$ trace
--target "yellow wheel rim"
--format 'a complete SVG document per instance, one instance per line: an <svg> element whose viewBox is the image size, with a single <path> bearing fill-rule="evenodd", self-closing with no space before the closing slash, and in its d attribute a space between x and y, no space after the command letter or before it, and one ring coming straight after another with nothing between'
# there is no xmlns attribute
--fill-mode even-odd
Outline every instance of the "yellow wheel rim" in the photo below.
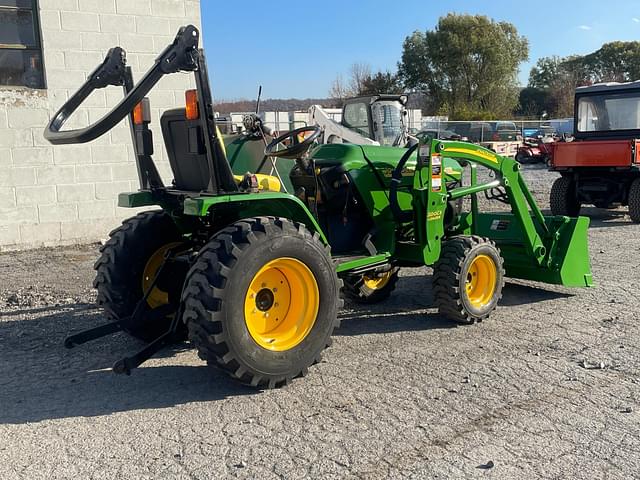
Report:
<svg viewBox="0 0 640 480"><path fill-rule="evenodd" d="M143 271L142 280L142 288L143 294L150 287L158 271L164 260L164 256L168 250L181 244L181 242L175 242L164 245L153 253L147 262ZM153 309L165 305L169 303L169 294L156 286L152 290L147 298L148 305Z"/></svg>
<svg viewBox="0 0 640 480"><path fill-rule="evenodd" d="M383 288L387 285L390 280L392 276L392 271L389 271L375 277L370 277L365 275L363 278L364 285L368 288L372 290L378 290Z"/></svg>
<svg viewBox="0 0 640 480"><path fill-rule="evenodd" d="M267 350L276 351L286 351L301 343L313 328L319 309L319 289L314 275L304 263L294 258L282 257L268 262L256 273L247 290L244 307L245 323L250 334L256 343Z"/></svg>
<svg viewBox="0 0 640 480"><path fill-rule="evenodd" d="M495 263L492 258L486 255L478 255L472 261L469 267L466 280L465 287L467 297L474 308L482 308L490 302L495 292L497 276L497 271Z"/></svg>

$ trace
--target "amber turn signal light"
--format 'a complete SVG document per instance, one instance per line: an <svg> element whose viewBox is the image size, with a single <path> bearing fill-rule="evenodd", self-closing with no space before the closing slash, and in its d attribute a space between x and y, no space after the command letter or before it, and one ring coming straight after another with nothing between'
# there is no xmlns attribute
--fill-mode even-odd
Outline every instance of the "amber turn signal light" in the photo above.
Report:
<svg viewBox="0 0 640 480"><path fill-rule="evenodd" d="M150 122L150 106L149 99L145 97L134 107L133 114L133 121L135 125L139 125Z"/></svg>
<svg viewBox="0 0 640 480"><path fill-rule="evenodd" d="M185 115L187 120L195 120L199 118L198 99L197 94L197 90L186 90L185 93L186 107L186 111Z"/></svg>

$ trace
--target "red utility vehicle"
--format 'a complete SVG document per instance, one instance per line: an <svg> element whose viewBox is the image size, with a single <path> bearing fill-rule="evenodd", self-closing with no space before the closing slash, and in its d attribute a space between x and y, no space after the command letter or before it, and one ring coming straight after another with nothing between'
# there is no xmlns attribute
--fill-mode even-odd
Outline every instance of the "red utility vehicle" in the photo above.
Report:
<svg viewBox="0 0 640 480"><path fill-rule="evenodd" d="M535 139L529 138L525 139L519 148L515 158L520 164L533 163L548 163L551 157L555 139L551 137L541 137Z"/></svg>
<svg viewBox="0 0 640 480"><path fill-rule="evenodd" d="M551 170L559 172L562 176L553 183L550 196L551 211L556 215L577 216L583 204L592 204L600 208L609 208L619 205L628 205L630 218L635 222L640 222L640 81L626 83L609 83L577 88L575 95L574 131L573 141L561 141L554 144L550 166Z"/></svg>

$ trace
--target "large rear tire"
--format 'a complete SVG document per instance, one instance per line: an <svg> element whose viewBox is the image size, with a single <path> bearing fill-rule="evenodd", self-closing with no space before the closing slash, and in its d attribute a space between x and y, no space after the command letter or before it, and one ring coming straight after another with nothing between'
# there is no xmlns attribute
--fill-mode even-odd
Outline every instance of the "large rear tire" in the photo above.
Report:
<svg viewBox="0 0 640 480"><path fill-rule="evenodd" d="M198 350L200 356L211 365L216 365L240 382L259 388L274 388L287 384L294 378L306 374L309 367L320 360L322 351L331 344L331 333L338 326L337 313L340 306L340 284L327 247L303 225L282 218L260 217L238 221L216 234L201 250L189 273L183 297L185 307L184 320L188 328L189 338Z"/></svg>
<svg viewBox="0 0 640 480"><path fill-rule="evenodd" d="M576 196L575 181L569 177L563 177L565 176L559 178L553 183L550 194L550 207L553 215L559 215L573 217L578 216L581 208L581 205Z"/></svg>
<svg viewBox="0 0 640 480"><path fill-rule="evenodd" d="M477 236L456 236L443 243L440 258L434 267L433 282L435 301L440 314L458 323L469 324L486 319L496 307L501 297L504 284L504 275L503 260L498 249L491 240Z"/></svg>
<svg viewBox="0 0 640 480"><path fill-rule="evenodd" d="M121 226L111 232L109 240L100 248L101 256L95 264L96 276L93 284L97 291L97 304L103 308L107 317L112 320L123 319L132 315L139 301L143 298L145 289L150 285L161 264L167 249L179 245L184 241L171 216L161 211L150 211L141 213L124 221ZM151 309L170 304L175 305L174 312L178 308L183 283L186 273L186 268L181 272L173 270L174 277L162 286L156 285L146 301ZM142 322L130 325L125 329L129 334L143 341L151 341L169 329L172 317L170 313L161 320L150 323Z"/></svg>
<svg viewBox="0 0 640 480"><path fill-rule="evenodd" d="M347 276L344 280L343 292L346 298L362 304L374 304L386 300L391 294L397 285L399 268L394 268L386 272L379 274L373 274L353 275Z"/></svg>
<svg viewBox="0 0 640 480"><path fill-rule="evenodd" d="M629 190L628 199L628 207L629 215L633 222L640 223L640 178L636 178L632 183Z"/></svg>

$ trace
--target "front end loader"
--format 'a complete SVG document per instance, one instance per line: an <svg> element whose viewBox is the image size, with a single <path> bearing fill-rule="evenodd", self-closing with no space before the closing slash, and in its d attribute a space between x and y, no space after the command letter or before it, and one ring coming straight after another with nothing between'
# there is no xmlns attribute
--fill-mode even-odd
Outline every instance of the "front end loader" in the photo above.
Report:
<svg viewBox="0 0 640 480"><path fill-rule="evenodd" d="M245 138L223 138L217 130L204 53L199 47L199 31L187 25L158 57L150 70L135 84L123 50L116 47L52 119L44 135L53 144L87 143L110 130L124 118L129 120L141 189L119 195L120 207L151 207L112 231L95 266L98 301L111 323L69 336L64 343L70 348L121 329L147 342L143 349L114 363L114 373L128 373L166 345L188 338L203 359L245 384L260 388L279 387L306 373L331 342L343 296L361 303L376 303L388 297L396 285L400 267L432 265L434 296L440 315L460 323L473 323L488 318L500 299L505 276L574 287L591 285L587 236L588 218L545 217L536 205L520 173L518 163L480 147L464 143L426 139L408 149L347 144L316 145L321 129L307 126L273 139L255 117L247 120L253 127ZM163 76L180 72L193 72L197 89L186 94L186 107L170 110L161 115L160 126L174 178L165 186L153 162L153 145L147 94ZM124 99L95 124L77 130L62 130L64 123L94 90L117 85L124 89ZM480 194L510 205L510 213L482 213L479 208ZM477 168L489 169L494 179L484 183L478 182ZM468 212L464 210L464 199L470 199Z"/></svg>

